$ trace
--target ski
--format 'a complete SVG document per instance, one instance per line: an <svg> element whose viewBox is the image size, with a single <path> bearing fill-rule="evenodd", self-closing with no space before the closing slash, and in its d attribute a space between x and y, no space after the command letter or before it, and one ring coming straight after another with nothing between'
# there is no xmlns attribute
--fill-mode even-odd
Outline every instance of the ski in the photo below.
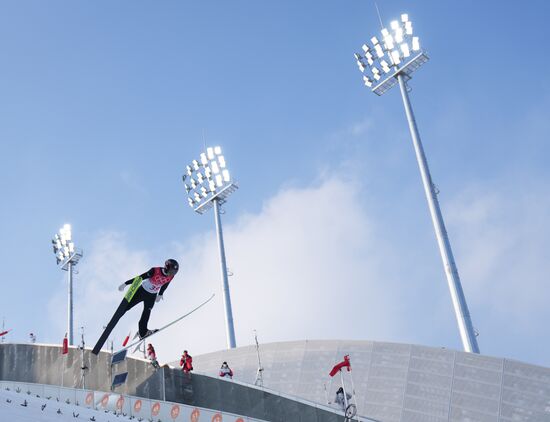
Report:
<svg viewBox="0 0 550 422"><path fill-rule="evenodd" d="M209 298L193 309L185 314L172 321L158 329L148 336L136 340L131 342L124 347L114 352L115 355L123 351L131 348L137 345L136 351L142 343L149 340L152 337L167 328L178 322L196 311L205 305L209 302L214 298L215 294L212 294Z"/></svg>
<svg viewBox="0 0 550 422"><path fill-rule="evenodd" d="M138 341L135 343L133 344L137 344L133 351L132 350L132 354L134 354L139 351L140 351L141 347L145 338L144 339L140 339L143 341ZM146 337L146 338L151 336L154 332L152 334ZM138 335L139 337L139 332Z"/></svg>

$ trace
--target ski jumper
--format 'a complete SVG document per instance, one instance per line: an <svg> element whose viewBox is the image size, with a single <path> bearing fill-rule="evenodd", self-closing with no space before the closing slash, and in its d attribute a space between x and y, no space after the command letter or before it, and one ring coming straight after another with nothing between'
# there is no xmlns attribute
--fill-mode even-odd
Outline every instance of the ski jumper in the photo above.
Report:
<svg viewBox="0 0 550 422"><path fill-rule="evenodd" d="M145 273L133 279L128 280L124 284L133 286L128 291L99 339L92 352L97 355L112 331L122 316L129 310L142 301L144 305L143 310L138 324L140 337L144 337L148 333L147 324L158 293L161 297L174 276L165 275L161 267L154 267Z"/></svg>

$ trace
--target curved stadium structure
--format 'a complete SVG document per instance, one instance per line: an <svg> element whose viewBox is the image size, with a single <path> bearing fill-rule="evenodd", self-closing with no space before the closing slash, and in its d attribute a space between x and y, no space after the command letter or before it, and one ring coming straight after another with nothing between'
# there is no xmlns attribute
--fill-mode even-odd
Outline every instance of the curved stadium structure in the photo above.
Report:
<svg viewBox="0 0 550 422"><path fill-rule="evenodd" d="M263 385L269 389L323 404L333 400L341 381L336 376L331 383L328 373L335 363L341 361L344 355L350 355L357 402L358 414L380 421L426 422L469 421L491 422L496 421L550 421L550 369L517 361L445 349L406 344L366 341L307 340L260 345L260 353L263 370ZM222 362L227 361L235 373L235 379L254 384L258 367L256 346L247 346L194 357L195 368L202 373L215 376ZM345 375L347 388L351 386L349 376Z"/></svg>
<svg viewBox="0 0 550 422"><path fill-rule="evenodd" d="M99 411L153 422L260 422L269 421L292 422L342 422L343 413L324 405L239 382L222 379L197 373L185 374L179 369L165 365L156 371L148 360L128 357L113 364L112 354L103 351L97 356L91 353L90 349L80 350L74 347L69 347L67 354L63 354L60 345L0 343L0 389L41 400L43 404L61 402ZM0 408L0 422L6 420L6 416ZM354 418L353 422L365 422L366 418ZM127 377L122 382L120 376L126 373ZM109 421L116 420L114 416Z"/></svg>
<svg viewBox="0 0 550 422"><path fill-rule="evenodd" d="M32 392L41 396L59 394L59 399L83 402L84 397L93 397L88 406L101 410L116 406L122 396L127 404L140 400L144 403L142 411L152 416L155 406L160 412L154 420L174 422L247 421L308 422L344 422L344 414L333 404L327 405L327 401L334 401L335 392L341 383L337 375L332 382L328 374L331 368L345 356L350 354L358 415L357 421L403 422L486 421L517 421L550 422L550 369L512 360L438 348L405 344L365 341L304 341L264 344L260 349L263 370L263 387L254 386L258 365L256 346L249 346L194 356L195 373L187 376L178 369L178 362L155 371L147 360L131 358L111 366L111 354L102 351L99 356L70 347L67 355L63 355L59 345L20 344L0 343L0 387ZM218 372L222 361L228 361L235 374L234 380L220 379ZM112 387L111 382L116 373L129 372L126 383ZM170 409L181 406L180 416L171 418ZM351 378L344 372L347 390L351 391ZM202 416L198 420L189 417L199 411ZM84 383L81 366L87 367Z"/></svg>

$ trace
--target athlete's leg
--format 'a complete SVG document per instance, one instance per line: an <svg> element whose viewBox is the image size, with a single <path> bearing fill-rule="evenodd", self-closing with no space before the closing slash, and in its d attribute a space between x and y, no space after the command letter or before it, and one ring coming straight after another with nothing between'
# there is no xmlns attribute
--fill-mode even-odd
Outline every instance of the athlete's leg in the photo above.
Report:
<svg viewBox="0 0 550 422"><path fill-rule="evenodd" d="M144 290L143 287L140 286L133 297L128 305L128 310L132 309L135 306L139 303L145 300L149 293Z"/></svg>
<svg viewBox="0 0 550 422"><path fill-rule="evenodd" d="M124 298L113 315L110 321L107 325L104 331L91 352L97 355L109 336L112 331L120 319L126 312L129 308L129 303Z"/></svg>
<svg viewBox="0 0 550 422"><path fill-rule="evenodd" d="M136 292L130 302L129 302L124 298L115 312L111 320L107 325L104 331L95 346L92 352L97 355L109 336L112 331L118 322L125 313L139 303L145 300L148 294L141 286Z"/></svg>
<svg viewBox="0 0 550 422"><path fill-rule="evenodd" d="M144 337L146 334L148 329L147 327L148 321L150 317L151 311L155 303L156 294L150 293L145 292L145 296L143 300L144 306L142 314L138 324L140 337Z"/></svg>

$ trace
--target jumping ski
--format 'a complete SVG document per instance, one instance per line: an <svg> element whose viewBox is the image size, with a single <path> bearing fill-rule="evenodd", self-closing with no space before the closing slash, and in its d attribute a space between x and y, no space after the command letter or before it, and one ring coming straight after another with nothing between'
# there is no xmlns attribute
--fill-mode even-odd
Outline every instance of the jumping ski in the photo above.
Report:
<svg viewBox="0 0 550 422"><path fill-rule="evenodd" d="M180 321L186 317L193 313L205 305L209 302L214 298L215 294L212 294L209 298L193 309L185 314L172 321L158 329L154 331L146 337L140 338L136 340L131 342L124 347L113 353L116 354L136 346L136 350L143 342L147 341L152 337L167 328Z"/></svg>

